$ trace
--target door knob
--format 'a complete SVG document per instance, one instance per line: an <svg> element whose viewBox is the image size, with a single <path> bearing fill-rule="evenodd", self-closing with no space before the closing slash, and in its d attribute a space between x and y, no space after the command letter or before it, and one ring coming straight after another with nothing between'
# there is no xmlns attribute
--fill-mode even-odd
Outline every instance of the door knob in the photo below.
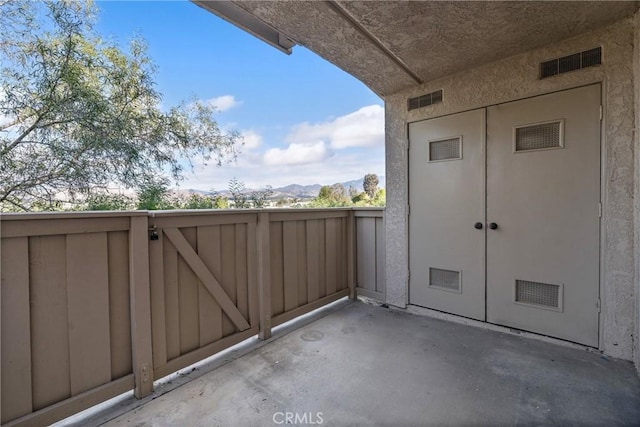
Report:
<svg viewBox="0 0 640 427"><path fill-rule="evenodd" d="M474 226L475 228L479 230L483 228L483 224L480 222L476 222Z"/></svg>
<svg viewBox="0 0 640 427"><path fill-rule="evenodd" d="M494 222L493 222L489 224L489 228L493 230L496 230L498 228L498 224Z"/></svg>

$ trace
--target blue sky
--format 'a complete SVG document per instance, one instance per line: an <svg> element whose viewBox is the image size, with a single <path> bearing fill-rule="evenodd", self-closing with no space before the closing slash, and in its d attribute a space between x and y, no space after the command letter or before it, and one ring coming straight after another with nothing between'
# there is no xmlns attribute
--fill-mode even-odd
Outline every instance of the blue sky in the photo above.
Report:
<svg viewBox="0 0 640 427"><path fill-rule="evenodd" d="M217 121L224 129L238 129L245 137L245 145L236 163L219 167L196 164L194 174L189 173L180 185L182 189L218 190L225 189L229 180L235 176L252 189L269 185L276 187L292 183L307 184L328 184L359 178L366 173L384 174L384 116L382 100L359 81L303 47L296 46L292 55L287 55L218 17L187 1L132 2L112 1L98 1L99 19L97 29L105 37L126 45L134 35L142 35L148 42L150 55L159 67L156 79L159 91L164 94L163 105L170 106L192 97L210 102L218 107Z"/></svg>

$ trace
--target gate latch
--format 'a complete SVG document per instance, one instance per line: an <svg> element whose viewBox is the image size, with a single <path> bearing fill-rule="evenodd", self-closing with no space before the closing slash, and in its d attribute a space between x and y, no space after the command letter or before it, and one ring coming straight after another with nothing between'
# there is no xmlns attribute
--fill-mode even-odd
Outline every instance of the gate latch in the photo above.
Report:
<svg viewBox="0 0 640 427"><path fill-rule="evenodd" d="M153 225L153 226L149 228L149 239L152 241L159 240L159 235L157 231L157 229L155 225Z"/></svg>

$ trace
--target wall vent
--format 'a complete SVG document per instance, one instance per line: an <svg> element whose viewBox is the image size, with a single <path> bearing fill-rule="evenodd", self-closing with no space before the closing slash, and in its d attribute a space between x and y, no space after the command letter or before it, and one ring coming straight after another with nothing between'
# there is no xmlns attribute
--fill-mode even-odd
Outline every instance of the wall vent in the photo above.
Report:
<svg viewBox="0 0 640 427"><path fill-rule="evenodd" d="M434 268L429 268L429 287L431 287L454 292L461 293L460 278L460 271L449 270Z"/></svg>
<svg viewBox="0 0 640 427"><path fill-rule="evenodd" d="M434 92L423 95L418 97L410 98L408 101L408 110L416 109L442 102L443 98L443 90L439 90Z"/></svg>
<svg viewBox="0 0 640 427"><path fill-rule="evenodd" d="M453 138L448 138L443 140L431 141L429 143L429 162L448 160L457 160L462 159L462 137L455 137Z"/></svg>
<svg viewBox="0 0 640 427"><path fill-rule="evenodd" d="M520 304L536 306L537 307L550 309L558 311L562 311L562 286L554 284L542 283L523 280L515 280L515 302Z"/></svg>
<svg viewBox="0 0 640 427"><path fill-rule="evenodd" d="M602 62L602 50L600 46L596 48L543 62L540 65L540 78L542 79L556 75L565 73L593 66L600 65Z"/></svg>

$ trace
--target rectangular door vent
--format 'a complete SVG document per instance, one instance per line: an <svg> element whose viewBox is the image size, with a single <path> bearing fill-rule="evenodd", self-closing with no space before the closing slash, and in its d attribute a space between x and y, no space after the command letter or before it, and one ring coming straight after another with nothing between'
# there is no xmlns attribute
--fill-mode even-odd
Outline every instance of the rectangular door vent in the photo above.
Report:
<svg viewBox="0 0 640 427"><path fill-rule="evenodd" d="M416 109L442 102L443 98L443 93L442 89L437 91L420 96L408 99L408 110Z"/></svg>
<svg viewBox="0 0 640 427"><path fill-rule="evenodd" d="M514 151L517 152L558 148L563 148L563 120L558 120L539 124L520 126L514 128Z"/></svg>
<svg viewBox="0 0 640 427"><path fill-rule="evenodd" d="M455 137L446 139L429 142L429 162L437 161L462 159L462 137Z"/></svg>
<svg viewBox="0 0 640 427"><path fill-rule="evenodd" d="M547 61L541 63L540 68L540 78L542 79L564 73L602 64L602 50L600 46L592 49Z"/></svg>
<svg viewBox="0 0 640 427"><path fill-rule="evenodd" d="M515 302L517 303L555 310L562 311L562 289L561 285L543 283L521 280L515 280Z"/></svg>
<svg viewBox="0 0 640 427"><path fill-rule="evenodd" d="M460 278L460 272L458 271L449 270L434 268L429 268L429 286L431 287L449 291L461 293Z"/></svg>

